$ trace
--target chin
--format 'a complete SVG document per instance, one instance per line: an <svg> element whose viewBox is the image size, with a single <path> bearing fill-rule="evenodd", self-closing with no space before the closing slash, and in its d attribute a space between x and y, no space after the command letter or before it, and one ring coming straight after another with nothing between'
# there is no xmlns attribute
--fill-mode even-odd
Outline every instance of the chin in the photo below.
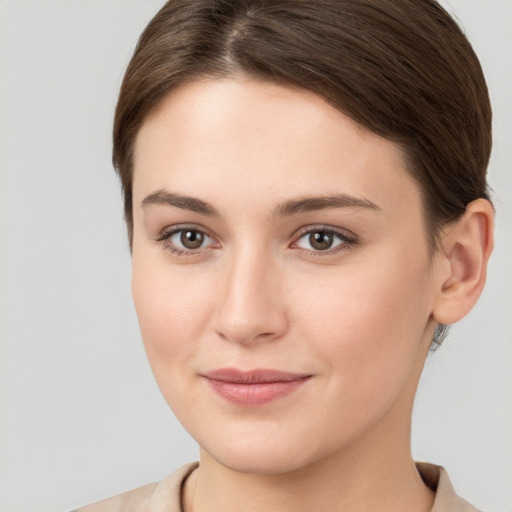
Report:
<svg viewBox="0 0 512 512"><path fill-rule="evenodd" d="M213 436L211 431L205 434L203 439L201 435L194 436L206 456L213 459L224 467L236 472L267 475L285 474L299 470L315 462L324 456L320 447L314 441L316 436L310 436L307 441L301 436L295 436L284 426L278 427L278 432L271 428L258 431L246 432L244 436L237 432L219 432Z"/></svg>
<svg viewBox="0 0 512 512"><path fill-rule="evenodd" d="M239 451L225 450L220 453L217 449L215 453L207 452L209 456L216 460L217 463L232 471L249 474L274 475L294 472L309 464L305 461L298 457L296 453L285 453L284 451L258 447L258 449L243 452ZM293 451L297 452L297 448Z"/></svg>

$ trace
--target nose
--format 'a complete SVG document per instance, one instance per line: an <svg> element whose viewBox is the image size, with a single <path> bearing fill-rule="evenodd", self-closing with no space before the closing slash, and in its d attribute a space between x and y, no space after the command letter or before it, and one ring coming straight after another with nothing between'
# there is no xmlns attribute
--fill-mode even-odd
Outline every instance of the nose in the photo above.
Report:
<svg viewBox="0 0 512 512"><path fill-rule="evenodd" d="M284 298L282 291L282 272L276 262L272 262L270 257L256 253L250 249L232 257L231 261L226 262L226 270L223 274L224 282L220 287L221 293L217 304L215 320L215 329L218 335L224 339L239 343L246 343L276 340L282 337L288 328L288 323Z"/></svg>

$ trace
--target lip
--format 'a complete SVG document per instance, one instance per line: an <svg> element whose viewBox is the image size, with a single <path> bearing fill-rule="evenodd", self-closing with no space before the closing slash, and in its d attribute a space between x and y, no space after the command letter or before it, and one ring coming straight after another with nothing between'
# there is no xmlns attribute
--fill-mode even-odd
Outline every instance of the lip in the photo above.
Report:
<svg viewBox="0 0 512 512"><path fill-rule="evenodd" d="M270 369L257 369L246 371L233 368L216 369L202 375L212 389L225 400L239 405L254 406L266 404L291 393L303 385L312 376L308 374L299 374Z"/></svg>

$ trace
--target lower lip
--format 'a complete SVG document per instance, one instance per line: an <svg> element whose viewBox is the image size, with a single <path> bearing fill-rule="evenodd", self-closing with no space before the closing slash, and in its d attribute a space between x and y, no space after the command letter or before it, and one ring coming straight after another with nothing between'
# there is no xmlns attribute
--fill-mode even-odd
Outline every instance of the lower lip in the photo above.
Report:
<svg viewBox="0 0 512 512"><path fill-rule="evenodd" d="M242 383L221 381L207 378L208 383L215 392L228 401L240 405L255 406L265 404L290 394L304 384L310 377L306 377L295 380L289 381L266 382L246 384Z"/></svg>

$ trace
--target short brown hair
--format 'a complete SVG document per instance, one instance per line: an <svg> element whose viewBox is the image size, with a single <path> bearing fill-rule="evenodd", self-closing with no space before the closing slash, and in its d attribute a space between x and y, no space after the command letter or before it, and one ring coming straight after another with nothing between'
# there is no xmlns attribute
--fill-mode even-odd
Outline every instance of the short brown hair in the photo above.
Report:
<svg viewBox="0 0 512 512"><path fill-rule="evenodd" d="M399 144L407 155L409 171L421 186L428 239L434 249L440 227L462 216L468 203L477 198L487 198L486 172L491 150L491 108L486 84L478 58L458 25L435 0L169 0L142 33L124 77L115 114L113 141L113 161L122 181L125 214L131 246L133 236L132 185L134 144L138 131L147 117L177 85L203 76L222 77L244 74L277 83L298 85L322 96L335 107L375 133Z"/></svg>

